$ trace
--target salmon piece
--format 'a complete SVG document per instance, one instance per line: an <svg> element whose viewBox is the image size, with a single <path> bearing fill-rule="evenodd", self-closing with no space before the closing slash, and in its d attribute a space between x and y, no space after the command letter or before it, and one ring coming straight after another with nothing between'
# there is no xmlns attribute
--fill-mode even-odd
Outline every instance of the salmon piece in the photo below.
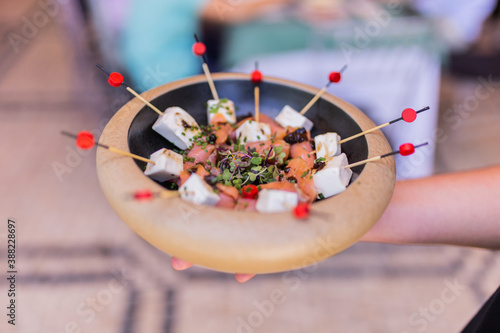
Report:
<svg viewBox="0 0 500 333"><path fill-rule="evenodd" d="M310 141L304 141L304 142L293 144L290 149L290 154L292 158L300 158L306 161L308 168L310 169L314 166L314 162L316 158L316 154L315 153L311 153L311 151L313 151Z"/></svg>
<svg viewBox="0 0 500 333"><path fill-rule="evenodd" d="M216 207L227 208L231 209L235 207L236 205L236 201L230 196L224 193L219 193L219 196L220 200L216 205Z"/></svg>
<svg viewBox="0 0 500 333"><path fill-rule="evenodd" d="M217 183L216 186L221 192L231 197L235 200L236 200L239 198L239 194L238 190L234 187L224 185L220 183Z"/></svg>
<svg viewBox="0 0 500 333"><path fill-rule="evenodd" d="M234 208L235 210L246 211L253 212L251 211L256 211L256 204L257 200L253 199L239 198L236 203L235 207Z"/></svg>
<svg viewBox="0 0 500 333"><path fill-rule="evenodd" d="M261 189L270 189L281 190L291 192L297 192L297 184L292 183L288 181L275 181L277 182L273 182L266 184L260 185Z"/></svg>
<svg viewBox="0 0 500 333"><path fill-rule="evenodd" d="M209 144L204 148L201 148L204 146L200 146L195 144L191 150L189 151L188 156L190 158L194 158L194 164L201 163L205 164L209 157L214 151L216 146Z"/></svg>
<svg viewBox="0 0 500 333"><path fill-rule="evenodd" d="M261 113L259 117L259 121L263 123L265 123L269 125L271 129L271 135L275 137L275 139L281 140L282 139L286 136L287 132L287 130L278 124L275 120L270 117L266 115Z"/></svg>
<svg viewBox="0 0 500 333"><path fill-rule="evenodd" d="M205 168L210 171L211 174L219 175L220 171L216 166L217 164L217 151L213 150L215 151L208 157L207 161L211 163L209 165L205 160L204 164Z"/></svg>
<svg viewBox="0 0 500 333"><path fill-rule="evenodd" d="M189 171L185 170L184 170L180 172L180 183L177 184L180 186L182 186L189 177L192 174Z"/></svg>
<svg viewBox="0 0 500 333"><path fill-rule="evenodd" d="M198 165L196 173L197 174L201 177L204 178L205 176L210 175L210 173L206 171L206 170L202 165Z"/></svg>
<svg viewBox="0 0 500 333"><path fill-rule="evenodd" d="M305 200L309 202L313 202L317 196L317 192L312 178L311 169L306 161L299 157L290 160L285 170L285 178L293 177L297 182L298 188L300 189Z"/></svg>
<svg viewBox="0 0 500 333"><path fill-rule="evenodd" d="M215 114L210 122L210 124L214 124L213 125L221 123L227 123L227 121L223 114L218 113L216 114Z"/></svg>
<svg viewBox="0 0 500 333"><path fill-rule="evenodd" d="M216 125L214 134L217 136L216 143L218 145L224 144L227 140L231 133L232 133L236 130L231 126L232 125L227 123L223 124L220 123Z"/></svg>

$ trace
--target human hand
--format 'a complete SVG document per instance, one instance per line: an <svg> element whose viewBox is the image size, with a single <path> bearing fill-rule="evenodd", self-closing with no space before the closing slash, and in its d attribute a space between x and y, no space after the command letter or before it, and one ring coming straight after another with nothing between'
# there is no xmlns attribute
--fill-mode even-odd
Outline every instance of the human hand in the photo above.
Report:
<svg viewBox="0 0 500 333"><path fill-rule="evenodd" d="M193 264L175 257L172 257L171 261L171 265L175 271L182 271L187 269L191 267ZM256 275L254 274L247 274L235 273L234 275L237 282L241 283L245 283L251 279Z"/></svg>

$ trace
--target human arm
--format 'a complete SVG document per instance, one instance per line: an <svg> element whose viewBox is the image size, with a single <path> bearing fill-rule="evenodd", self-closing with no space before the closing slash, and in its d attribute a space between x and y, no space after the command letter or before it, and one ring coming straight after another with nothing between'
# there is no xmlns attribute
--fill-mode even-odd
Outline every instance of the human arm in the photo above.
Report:
<svg viewBox="0 0 500 333"><path fill-rule="evenodd" d="M393 197L383 216L369 232L362 237L361 241L403 244L443 244L478 247L494 249L500 249L500 165L487 168L464 172L438 175L427 178L397 182Z"/></svg>

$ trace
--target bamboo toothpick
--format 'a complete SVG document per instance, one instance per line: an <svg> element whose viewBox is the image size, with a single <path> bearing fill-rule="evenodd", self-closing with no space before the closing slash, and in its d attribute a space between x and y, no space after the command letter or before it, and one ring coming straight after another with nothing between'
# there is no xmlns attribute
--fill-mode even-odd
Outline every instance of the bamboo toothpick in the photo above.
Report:
<svg viewBox="0 0 500 333"><path fill-rule="evenodd" d="M152 104L144 98L134 90L124 83L124 81L123 76L119 73L115 72L111 73L104 68L104 67L99 64L96 64L97 67L105 73L108 74L108 80L109 84L115 87L123 86L128 91L144 103L161 116L163 115L163 112L162 112Z"/></svg>
<svg viewBox="0 0 500 333"><path fill-rule="evenodd" d="M414 146L413 144L409 143L402 144L399 148L399 149L383 155L377 156L357 162L350 164L345 166L344 169L348 169L351 168L371 162L375 161L391 156L395 155L400 154L403 156L407 156L413 154L415 150L415 149L428 145L428 142L422 144Z"/></svg>
<svg viewBox="0 0 500 333"><path fill-rule="evenodd" d="M255 107L255 121L259 123L260 115L260 88L259 86L262 81L262 74L259 70L258 67L258 63L256 60L255 65L255 69L251 74L250 79L251 77L251 82L255 85L254 89Z"/></svg>
<svg viewBox="0 0 500 333"><path fill-rule="evenodd" d="M95 145L105 149L107 149L115 153L134 158L134 159L149 163L155 165L155 162L151 160L138 155L127 152L114 147L109 146L98 142L95 142L93 136L90 132L83 131L76 135L65 131L61 131L61 134L77 140L76 143L79 148L84 149L90 149ZM79 142L79 139L83 134L87 140L85 146L82 146Z"/></svg>
<svg viewBox="0 0 500 333"><path fill-rule="evenodd" d="M131 88L127 86L126 85L126 89L136 97L143 102L148 106L160 116L164 115L163 114L163 112L162 112L152 104L141 96L141 95L136 92Z"/></svg>
<svg viewBox="0 0 500 333"><path fill-rule="evenodd" d="M219 99L219 97L214 84L211 74L208 67L207 63L203 62L202 67L206 76L211 92L213 96L214 100L218 101Z"/></svg>
<svg viewBox="0 0 500 333"><path fill-rule="evenodd" d="M300 112L301 115L304 115L321 97L327 90L331 82L330 82L322 88L313 98Z"/></svg>
<svg viewBox="0 0 500 333"><path fill-rule="evenodd" d="M401 117L375 127L354 135L350 137L340 140L339 143L340 144L344 143L364 135L385 127L394 123L404 120L407 122L413 122L416 118L417 114L426 111L430 109L431 108L427 106L417 111L414 110L409 108L403 110L402 115Z"/></svg>
<svg viewBox="0 0 500 333"><path fill-rule="evenodd" d="M199 41L197 34L193 34L196 42L193 48L195 55L200 56L201 56L203 62L202 67L208 82L211 92L213 96L214 100L219 101L219 97L214 84L206 59L205 55L206 49L205 45Z"/></svg>
<svg viewBox="0 0 500 333"><path fill-rule="evenodd" d="M259 122L260 114L259 108L260 98L260 90L259 86L255 86L254 90L255 100L255 121L258 122Z"/></svg>
<svg viewBox="0 0 500 333"><path fill-rule="evenodd" d="M333 83L338 83L340 82L342 77L342 73L347 69L347 64L343 66L339 72L331 72L329 75L329 81L313 98L300 112L301 115L304 115L321 97L327 90L329 86Z"/></svg>
<svg viewBox="0 0 500 333"><path fill-rule="evenodd" d="M339 144L340 144L344 143L359 137L369 133L385 127L391 124L388 122L370 129L352 136L341 140L340 139Z"/></svg>

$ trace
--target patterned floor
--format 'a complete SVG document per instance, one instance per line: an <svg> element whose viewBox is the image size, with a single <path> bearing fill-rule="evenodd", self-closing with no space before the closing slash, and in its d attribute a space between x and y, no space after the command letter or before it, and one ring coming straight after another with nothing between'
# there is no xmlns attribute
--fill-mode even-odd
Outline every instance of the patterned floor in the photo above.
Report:
<svg viewBox="0 0 500 333"><path fill-rule="evenodd" d="M96 332L118 333L251 332L458 332L497 286L500 280L500 255L492 251L439 246L403 246L372 244L357 244L348 250L317 265L296 271L260 276L243 285L236 283L232 276L197 268L179 273L169 267L170 258L139 238L123 223L106 203L97 181L94 154L83 155L59 134L60 130L78 131L83 128L101 130L113 112L130 97L107 88L100 74L93 70L94 55L84 48L76 48L80 34L67 28L61 13L46 24L16 52L8 38L3 38L0 47L0 134L3 155L0 166L4 171L0 176L0 209L4 222L0 222L0 248L5 248L7 237L6 221L9 217L17 222L18 269L16 326L7 325L6 315L0 312L0 331L29 333ZM495 85L489 97L478 101L477 107L461 114L459 123L443 116L440 126L447 135L439 144L436 169L440 172L456 171L500 162L500 152L494 144L499 138L500 112L500 93ZM442 114L453 112L455 105L467 103L480 81L459 79L446 76L443 80ZM3 37L22 28L22 17L33 17L38 2L26 0L2 7L0 18ZM6 251L0 249L0 308L7 312Z"/></svg>

